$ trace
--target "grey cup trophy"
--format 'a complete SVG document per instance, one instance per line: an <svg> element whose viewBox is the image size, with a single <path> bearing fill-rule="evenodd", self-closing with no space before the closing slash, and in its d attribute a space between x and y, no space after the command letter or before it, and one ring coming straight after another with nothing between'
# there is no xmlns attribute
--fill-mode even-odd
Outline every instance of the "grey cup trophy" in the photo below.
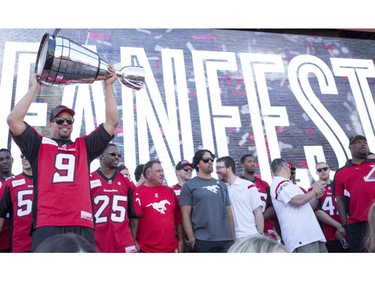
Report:
<svg viewBox="0 0 375 281"><path fill-rule="evenodd" d="M40 75L39 82L44 84L56 86L63 86L77 84L89 84L99 80L104 80L107 76L108 63L101 59L98 54L79 44L67 38L52 35L45 33L42 39L39 48L36 61L35 72ZM127 87L138 91L144 86L145 76L144 68L140 66L124 66L121 70L116 72L120 82Z"/></svg>

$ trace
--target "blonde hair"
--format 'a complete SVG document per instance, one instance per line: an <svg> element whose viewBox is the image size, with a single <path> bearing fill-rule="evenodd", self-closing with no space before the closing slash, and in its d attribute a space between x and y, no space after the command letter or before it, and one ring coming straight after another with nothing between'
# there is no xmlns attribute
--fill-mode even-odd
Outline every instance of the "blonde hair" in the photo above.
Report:
<svg viewBox="0 0 375 281"><path fill-rule="evenodd" d="M366 248L368 252L373 253L375 252L375 204L374 202L370 208L368 215L368 228L365 240L364 241L365 248Z"/></svg>
<svg viewBox="0 0 375 281"><path fill-rule="evenodd" d="M243 239L238 240L232 245L228 251L228 253L287 253L285 246L275 240L265 236L250 236Z"/></svg>

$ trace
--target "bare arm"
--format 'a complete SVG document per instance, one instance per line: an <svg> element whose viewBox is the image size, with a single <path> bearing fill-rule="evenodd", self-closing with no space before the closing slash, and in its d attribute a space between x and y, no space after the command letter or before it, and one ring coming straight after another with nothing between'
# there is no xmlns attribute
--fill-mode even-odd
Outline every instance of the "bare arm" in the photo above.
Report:
<svg viewBox="0 0 375 281"><path fill-rule="evenodd" d="M113 135L115 130L118 125L119 121L118 116L117 105L113 91L113 84L117 79L116 73L115 69L111 66L108 66L108 71L110 75L105 80L105 98L106 110L105 108L106 119L104 125L104 129L109 133L107 134Z"/></svg>
<svg viewBox="0 0 375 281"><path fill-rule="evenodd" d="M317 210L316 209L315 214L319 221L332 226L336 228L338 232L339 232L343 235L346 235L345 229L342 227L340 223L335 220L322 210Z"/></svg>
<svg viewBox="0 0 375 281"><path fill-rule="evenodd" d="M264 219L262 211L262 207L260 206L253 210L253 211L255 218L256 226L259 233L263 234L264 230Z"/></svg>
<svg viewBox="0 0 375 281"><path fill-rule="evenodd" d="M297 206L295 207L301 206L309 202L317 197L318 198L322 196L324 192L324 187L325 189L326 184L321 182L316 182L313 187L312 190L306 193L297 195L293 197L290 201L290 204L293 206Z"/></svg>
<svg viewBox="0 0 375 281"><path fill-rule="evenodd" d="M347 222L347 213L345 201L345 197L343 196L336 196L337 204L338 211L342 226L343 224L344 226Z"/></svg>
<svg viewBox="0 0 375 281"><path fill-rule="evenodd" d="M39 74L35 74L32 78L32 84L29 90L23 98L15 105L10 113L7 118L7 122L10 130L16 137L21 134L25 131L26 127L25 123L23 121L35 96L40 92L41 88L41 84L37 80Z"/></svg>
<svg viewBox="0 0 375 281"><path fill-rule="evenodd" d="M180 206L182 217L183 229L188 240L191 244L195 239L195 238L192 225L190 218L191 213L191 209L192 209L190 205L184 205Z"/></svg>
<svg viewBox="0 0 375 281"><path fill-rule="evenodd" d="M141 250L140 249L138 244L136 238L138 227L139 219L137 218L133 218L131 219L130 220L130 225L131 231L135 244L137 251Z"/></svg>
<svg viewBox="0 0 375 281"><path fill-rule="evenodd" d="M232 233L233 240L235 240L235 233L234 220L232 211L231 206L227 206L226 208L228 217L229 224L231 233Z"/></svg>

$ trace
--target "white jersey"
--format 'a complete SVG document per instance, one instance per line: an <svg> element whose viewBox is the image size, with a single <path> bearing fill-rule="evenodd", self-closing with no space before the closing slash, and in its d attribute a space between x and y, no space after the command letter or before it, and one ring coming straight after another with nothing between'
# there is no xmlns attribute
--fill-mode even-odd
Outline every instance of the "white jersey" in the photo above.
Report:
<svg viewBox="0 0 375 281"><path fill-rule="evenodd" d="M326 242L325 238L317 219L311 206L309 203L296 207L289 204L290 200L297 195L304 193L298 185L293 184L293 182L283 177L276 176L273 179L270 189L271 196L274 208L278 218L281 230L282 238L289 252L293 252L297 248L316 241Z"/></svg>
<svg viewBox="0 0 375 281"><path fill-rule="evenodd" d="M262 202L260 198L260 195L255 185L251 182L238 177L232 185L227 184L230 198L235 227L235 233L236 239L252 235L259 235L256 225L255 218L253 210L260 206L262 206Z"/></svg>

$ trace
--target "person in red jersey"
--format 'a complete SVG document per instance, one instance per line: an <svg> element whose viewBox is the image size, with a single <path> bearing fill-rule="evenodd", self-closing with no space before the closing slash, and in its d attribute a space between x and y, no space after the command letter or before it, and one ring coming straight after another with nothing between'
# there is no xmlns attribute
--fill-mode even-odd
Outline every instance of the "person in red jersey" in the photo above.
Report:
<svg viewBox="0 0 375 281"><path fill-rule="evenodd" d="M321 223L322 229L326 239L327 240L326 245L328 252L347 252L348 245L346 241L346 234L345 229L341 226L340 219L338 213L336 199L332 193L333 183L330 178L330 169L327 163L323 162L316 163L316 172L319 177L319 181L326 183L326 186L322 197L316 199L316 206L313 205L316 216ZM311 187L309 191L312 189Z"/></svg>
<svg viewBox="0 0 375 281"><path fill-rule="evenodd" d="M75 113L73 109L61 105L52 109L49 118L49 127L51 131L51 138L43 136L23 120L34 98L41 91L41 85L38 81L39 74L35 74L32 79L32 84L28 92L14 107L8 116L7 120L13 139L32 166L34 183L33 221L32 242L32 251L45 239L56 234L68 232L74 232L84 236L89 242L94 243L94 223L89 181L90 163L100 155L112 139L115 130L118 124L117 104L113 92L112 85L117 78L115 69L109 65L108 70L109 74L105 80L105 122L88 135L71 140Z"/></svg>
<svg viewBox="0 0 375 281"><path fill-rule="evenodd" d="M32 222L33 183L31 166L28 160L22 155L21 156L23 168L23 172L20 174L10 178L4 183L4 193L0 203L0 232L2 228L7 213L10 213L10 233L11 237L10 250L12 252L31 252L31 238L30 233Z"/></svg>
<svg viewBox="0 0 375 281"><path fill-rule="evenodd" d="M12 172L13 160L10 150L6 149L7 148L4 148L0 149L0 201L4 191L4 184L5 180L13 176ZM0 252L9 252L10 250L10 238L9 225L10 221L9 217L10 215L11 214L7 213L2 229L1 231L0 229Z"/></svg>
<svg viewBox="0 0 375 281"><path fill-rule="evenodd" d="M127 177L117 170L118 165L121 155L116 145L111 142L100 157L100 167L90 175L91 194L94 206L95 224L95 245L100 252L113 253L132 253L136 252L135 244L130 225L133 218L137 217L134 209L133 192L137 187Z"/></svg>
<svg viewBox="0 0 375 281"><path fill-rule="evenodd" d="M349 248L349 252L366 252L363 242L368 225L368 214L371 206L375 201L375 167L374 169L375 160L367 158L369 151L366 136L355 134L349 138L349 148L351 153L352 159L348 160L345 165L337 170L334 177L334 186L333 193L337 199L337 204L340 220L346 231L348 238ZM346 201L347 195L349 196L349 202Z"/></svg>
<svg viewBox="0 0 375 281"><path fill-rule="evenodd" d="M268 183L255 175L256 169L256 158L251 154L246 154L241 157L240 162L243 169L243 174L238 177L248 180L255 184L257 188L261 198L262 204L262 209L264 220L264 234L269 237L276 240L281 241L280 229L278 233L278 224L274 208L272 202L270 194L270 187Z"/></svg>
<svg viewBox="0 0 375 281"><path fill-rule="evenodd" d="M172 253L183 252L184 248L184 242L183 238L181 214L177 197L171 188L163 184L164 180L164 172L160 161L156 160L151 160L144 165L143 174L146 182L138 187L135 197L135 205L137 213L141 214L143 217L136 220L134 231L136 238L136 244L139 252L156 253Z"/></svg>
<svg viewBox="0 0 375 281"><path fill-rule="evenodd" d="M191 179L192 176L193 164L186 160L179 161L175 168L175 171L178 182L174 185L173 184L172 188L179 199L181 189L184 183Z"/></svg>

